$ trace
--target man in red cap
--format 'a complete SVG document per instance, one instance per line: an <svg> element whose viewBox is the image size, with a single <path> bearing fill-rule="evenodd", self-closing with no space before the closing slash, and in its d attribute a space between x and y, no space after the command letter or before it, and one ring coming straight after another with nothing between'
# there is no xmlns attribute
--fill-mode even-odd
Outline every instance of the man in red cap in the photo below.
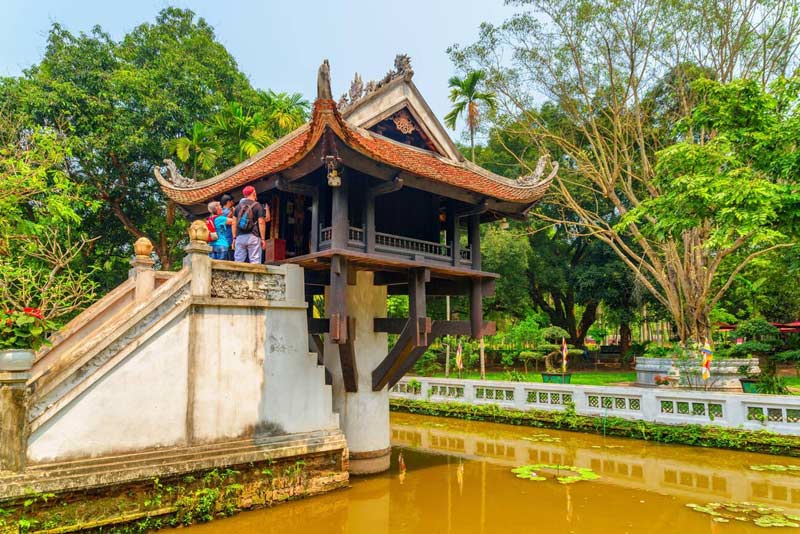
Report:
<svg viewBox="0 0 800 534"><path fill-rule="evenodd" d="M237 207L234 214L234 222L235 250L234 259L238 262L247 262L257 264L261 263L262 250L266 247L266 222L270 220L269 212L265 210L257 200L255 187L247 185L242 192L244 197Z"/></svg>

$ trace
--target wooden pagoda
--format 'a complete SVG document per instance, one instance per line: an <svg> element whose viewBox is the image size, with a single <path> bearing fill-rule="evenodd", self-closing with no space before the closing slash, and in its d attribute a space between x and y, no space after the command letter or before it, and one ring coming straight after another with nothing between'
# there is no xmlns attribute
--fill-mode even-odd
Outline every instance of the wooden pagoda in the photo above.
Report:
<svg viewBox="0 0 800 534"><path fill-rule="evenodd" d="M558 167L554 164L545 178L543 159L532 174L513 180L498 176L465 160L415 87L408 57L401 54L394 67L382 80L364 85L358 75L337 104L331 96L328 60L319 68L317 96L310 121L242 163L213 178L195 183L172 172L165 178L156 168L156 175L166 195L193 216L205 216L205 204L227 192L237 201L245 184L255 186L260 201L269 205L272 213L265 262L291 262L304 267L307 299L329 288L325 319L309 318L309 332L322 353L322 333L338 346L346 392L358 390L353 342L354 325L347 308L345 294L357 271L373 271L373 285L387 285L388 294L408 294L410 315L404 319L374 318L374 331L399 334L396 344L371 372L374 392L391 386L404 375L437 336L467 334L478 337L493 331L494 325L482 321L482 297L493 294L496 274L482 271L479 224L505 217L522 217L543 195ZM470 295L470 321L431 321L425 309L428 295Z"/></svg>

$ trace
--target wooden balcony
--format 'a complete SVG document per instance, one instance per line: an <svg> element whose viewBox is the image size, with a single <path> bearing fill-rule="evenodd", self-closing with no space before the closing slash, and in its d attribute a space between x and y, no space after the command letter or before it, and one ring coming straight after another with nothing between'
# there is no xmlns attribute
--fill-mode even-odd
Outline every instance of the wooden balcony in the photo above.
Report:
<svg viewBox="0 0 800 534"><path fill-rule="evenodd" d="M374 249L368 251L367 233L364 228L349 226L348 230L347 249L360 252L376 253L382 255L389 255L406 259L431 261L448 265L468 267L472 264L472 257L470 247L459 247L457 262L454 257L452 244L445 244L379 232L375 232ZM319 227L319 250L323 251L332 248L333 227Z"/></svg>

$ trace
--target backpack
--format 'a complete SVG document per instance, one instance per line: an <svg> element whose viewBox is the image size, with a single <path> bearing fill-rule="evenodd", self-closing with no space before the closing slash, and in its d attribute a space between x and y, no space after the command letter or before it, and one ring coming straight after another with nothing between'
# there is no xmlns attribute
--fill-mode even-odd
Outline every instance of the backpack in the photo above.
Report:
<svg viewBox="0 0 800 534"><path fill-rule="evenodd" d="M239 230L244 233L251 233L255 225L255 221L253 215L252 210L256 203L252 200L247 203L239 206L237 210L237 225Z"/></svg>
<svg viewBox="0 0 800 534"><path fill-rule="evenodd" d="M219 238L214 222L216 217L215 216L211 216L206 219L206 226L209 231L209 234L206 241L210 242L217 241Z"/></svg>

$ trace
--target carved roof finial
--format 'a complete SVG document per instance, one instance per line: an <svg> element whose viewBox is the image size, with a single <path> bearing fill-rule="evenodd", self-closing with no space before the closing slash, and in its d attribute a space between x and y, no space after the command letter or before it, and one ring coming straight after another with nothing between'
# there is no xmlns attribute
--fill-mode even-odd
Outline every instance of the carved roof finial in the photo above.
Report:
<svg viewBox="0 0 800 534"><path fill-rule="evenodd" d="M398 54L395 59L394 64L396 75L402 75L407 79L405 80L410 80L414 73L411 67L411 62L410 57L406 54Z"/></svg>
<svg viewBox="0 0 800 534"><path fill-rule="evenodd" d="M166 178L162 175L158 166L154 166L154 172L157 178L161 181L169 183L178 188L184 188L196 185L196 180L182 176L178 170L176 164L170 159L164 159L163 161L167 167L167 176Z"/></svg>
<svg viewBox="0 0 800 534"><path fill-rule="evenodd" d="M361 78L358 72L356 72L354 78L351 83L349 91L349 98L351 102L355 102L357 100L361 98L363 91L363 83Z"/></svg>
<svg viewBox="0 0 800 534"><path fill-rule="evenodd" d="M540 157L534 170L534 171L524 176L519 177L517 180L518 185L525 186L532 186L544 183L550 183L557 173L559 169L559 165L557 161L550 161L550 154L545 154ZM549 162L551 165L551 171L546 178L543 179L545 168Z"/></svg>
<svg viewBox="0 0 800 534"><path fill-rule="evenodd" d="M328 60L326 58L320 66L318 71L317 90L317 99L324 99L333 100L330 81L330 68Z"/></svg>

